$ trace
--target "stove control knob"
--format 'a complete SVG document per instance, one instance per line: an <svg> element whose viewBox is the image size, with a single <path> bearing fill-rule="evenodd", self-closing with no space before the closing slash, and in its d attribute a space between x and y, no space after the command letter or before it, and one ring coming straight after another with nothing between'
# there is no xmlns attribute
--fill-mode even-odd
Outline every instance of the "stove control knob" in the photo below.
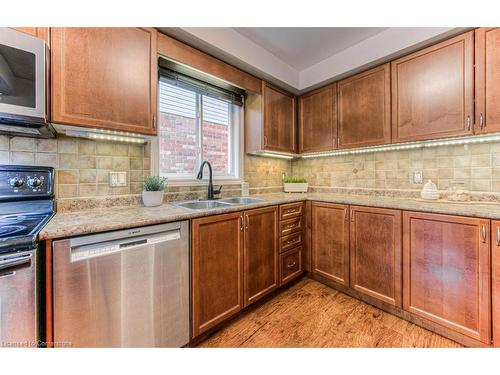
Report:
<svg viewBox="0 0 500 375"><path fill-rule="evenodd" d="M24 180L18 177L14 177L10 179L9 180L10 187L11 186L16 188L21 187L24 185Z"/></svg>
<svg viewBox="0 0 500 375"><path fill-rule="evenodd" d="M36 188L40 187L43 183L43 181L37 177L32 177L34 178L29 178L27 182L30 187L32 188Z"/></svg>

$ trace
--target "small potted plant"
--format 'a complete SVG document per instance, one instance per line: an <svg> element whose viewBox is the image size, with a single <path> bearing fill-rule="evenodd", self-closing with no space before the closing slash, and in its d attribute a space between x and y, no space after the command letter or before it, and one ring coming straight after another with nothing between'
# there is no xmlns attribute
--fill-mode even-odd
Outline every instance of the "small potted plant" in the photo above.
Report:
<svg viewBox="0 0 500 375"><path fill-rule="evenodd" d="M144 181L144 186L142 194L143 204L148 207L158 206L162 204L163 202L164 191L166 186L166 179L158 176L148 176Z"/></svg>
<svg viewBox="0 0 500 375"><path fill-rule="evenodd" d="M307 192L308 188L308 184L306 179L304 178L290 177L285 177L283 183L284 181L284 191L287 192L292 193L303 192Z"/></svg>

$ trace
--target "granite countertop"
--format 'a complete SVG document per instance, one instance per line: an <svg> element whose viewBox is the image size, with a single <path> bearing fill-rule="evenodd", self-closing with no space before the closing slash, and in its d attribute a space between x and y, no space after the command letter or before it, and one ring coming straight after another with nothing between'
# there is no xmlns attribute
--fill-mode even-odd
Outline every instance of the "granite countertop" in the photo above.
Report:
<svg viewBox="0 0 500 375"><path fill-rule="evenodd" d="M247 205L237 205L200 211L186 209L167 203L157 207L147 207L139 206L108 208L62 213L57 213L42 230L39 235L40 240L63 238L94 233L183 220L268 206L307 200L376 207L457 215L495 219L500 219L500 203L494 202L471 203L429 202L413 198L403 198L368 195L351 195L331 193L321 193L295 194L279 193L277 194L251 195L265 201Z"/></svg>

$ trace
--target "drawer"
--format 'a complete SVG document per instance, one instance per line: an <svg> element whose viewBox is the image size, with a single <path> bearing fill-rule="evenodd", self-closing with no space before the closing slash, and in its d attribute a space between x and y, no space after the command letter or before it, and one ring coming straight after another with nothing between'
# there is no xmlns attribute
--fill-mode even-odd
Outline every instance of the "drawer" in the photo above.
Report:
<svg viewBox="0 0 500 375"><path fill-rule="evenodd" d="M303 202L299 202L297 203L293 203L282 205L280 207L280 220L284 220L296 217L302 215L303 211Z"/></svg>
<svg viewBox="0 0 500 375"><path fill-rule="evenodd" d="M293 233L300 231L303 229L303 216L299 216L294 218L286 220L280 221L280 236L284 236Z"/></svg>
<svg viewBox="0 0 500 375"><path fill-rule="evenodd" d="M302 273L302 247L300 246L284 253L280 255L280 286L290 281Z"/></svg>
<svg viewBox="0 0 500 375"><path fill-rule="evenodd" d="M293 233L289 235L281 237L280 240L280 253L294 248L298 246L302 245L302 241L303 233L302 231L294 233Z"/></svg>

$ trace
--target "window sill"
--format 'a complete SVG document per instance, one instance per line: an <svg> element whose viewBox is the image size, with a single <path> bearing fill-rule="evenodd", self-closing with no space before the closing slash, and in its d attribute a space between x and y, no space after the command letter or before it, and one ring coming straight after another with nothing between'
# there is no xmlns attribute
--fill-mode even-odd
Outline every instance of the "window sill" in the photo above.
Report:
<svg viewBox="0 0 500 375"><path fill-rule="evenodd" d="M167 186L208 186L208 180L204 179L200 181L195 179L173 179L167 178ZM244 181L241 179L213 179L213 185L235 185L240 184Z"/></svg>

